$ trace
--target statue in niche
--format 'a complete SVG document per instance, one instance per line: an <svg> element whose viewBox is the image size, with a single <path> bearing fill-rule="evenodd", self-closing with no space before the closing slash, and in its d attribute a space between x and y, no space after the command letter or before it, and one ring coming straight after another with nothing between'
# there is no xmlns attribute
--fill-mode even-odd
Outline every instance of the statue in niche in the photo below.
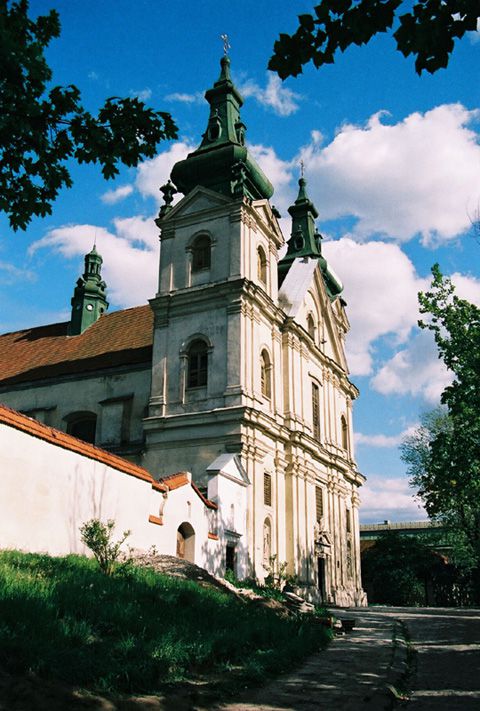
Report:
<svg viewBox="0 0 480 711"><path fill-rule="evenodd" d="M263 533L263 555L264 565L268 566L270 564L271 552L271 528L270 521L266 518L264 522Z"/></svg>

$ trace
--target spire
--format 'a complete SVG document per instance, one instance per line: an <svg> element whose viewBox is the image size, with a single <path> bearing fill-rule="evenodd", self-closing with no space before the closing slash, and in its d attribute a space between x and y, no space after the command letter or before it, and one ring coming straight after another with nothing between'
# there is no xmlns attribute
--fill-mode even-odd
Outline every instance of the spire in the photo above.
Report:
<svg viewBox="0 0 480 711"><path fill-rule="evenodd" d="M308 257L317 258L324 262L325 261L321 254L321 235L316 231L315 220L319 215L314 205L308 197L306 189L306 181L303 175L303 165L302 168L302 175L299 180L299 189L297 198L294 204L287 209L292 218L292 229L287 252L279 264L279 282L283 280L292 262L297 258L304 258Z"/></svg>
<svg viewBox="0 0 480 711"><path fill-rule="evenodd" d="M70 327L69 331L71 335L78 335L82 333L91 325L96 322L101 315L108 307L108 303L106 299L106 284L101 278L101 268L103 259L94 246L90 253L85 255L84 261L85 265L83 275L77 281L71 303L72 307Z"/></svg>
<svg viewBox="0 0 480 711"><path fill-rule="evenodd" d="M202 185L229 197L247 196L253 199L269 198L273 193L273 187L249 153L245 145L245 137L246 127L241 118L240 111L244 100L232 81L230 71L230 59L225 53L220 62L220 76L211 88L206 91L205 97L210 106L208 123L199 148L174 166L171 175L172 180L180 192L187 194L198 185Z"/></svg>
<svg viewBox="0 0 480 711"><path fill-rule="evenodd" d="M343 291L343 285L326 261L321 252L321 234L316 230L315 223L318 213L314 205L308 197L306 189L306 181L304 177L303 160L301 166L301 176L299 180L299 192L294 204L287 209L292 218L292 230L287 252L279 263L278 268L279 286L283 282L294 260L298 258L303 259L308 258L317 259L321 270L328 296L332 302Z"/></svg>

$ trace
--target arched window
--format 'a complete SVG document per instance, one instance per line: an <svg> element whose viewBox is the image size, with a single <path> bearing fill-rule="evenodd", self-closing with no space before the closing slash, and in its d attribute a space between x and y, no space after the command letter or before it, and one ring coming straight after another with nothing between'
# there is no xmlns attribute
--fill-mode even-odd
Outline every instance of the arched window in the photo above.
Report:
<svg viewBox="0 0 480 711"><path fill-rule="evenodd" d="M264 397L270 399L271 397L271 365L269 356L267 351L263 350L260 357L261 365L261 392Z"/></svg>
<svg viewBox="0 0 480 711"><path fill-rule="evenodd" d="M206 386L208 379L208 349L207 345L203 340L197 339L190 344L187 355L188 366L187 371L187 387L192 388Z"/></svg>
<svg viewBox="0 0 480 711"><path fill-rule="evenodd" d="M263 283L266 287L267 283L267 260L265 252L261 246L259 246L257 252L257 274L259 281Z"/></svg>
<svg viewBox="0 0 480 711"><path fill-rule="evenodd" d="M313 317L312 314L308 314L307 319L307 330L311 338L315 340L315 322Z"/></svg>
<svg viewBox="0 0 480 711"><path fill-rule="evenodd" d="M95 445L96 435L96 424L97 418L96 414L87 412L79 412L77 413L72 413L65 418L67 422L67 433L84 441Z"/></svg>
<svg viewBox="0 0 480 711"><path fill-rule="evenodd" d="M342 415L341 418L341 441L343 449L348 451L348 428L346 419L344 415Z"/></svg>
<svg viewBox="0 0 480 711"><path fill-rule="evenodd" d="M206 235L200 235L195 240L192 247L192 272L197 272L203 270L209 269L211 264L211 243L209 237Z"/></svg>

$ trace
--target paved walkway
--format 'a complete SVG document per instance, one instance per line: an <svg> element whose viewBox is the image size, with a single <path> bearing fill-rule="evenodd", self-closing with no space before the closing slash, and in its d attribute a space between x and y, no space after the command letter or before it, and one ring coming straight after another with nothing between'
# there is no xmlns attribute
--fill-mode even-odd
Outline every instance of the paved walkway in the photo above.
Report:
<svg viewBox="0 0 480 711"><path fill-rule="evenodd" d="M412 642L414 652L408 684L411 691L408 707L408 711L480 711L480 609L424 608L383 608L383 614L387 617L401 619L408 629Z"/></svg>
<svg viewBox="0 0 480 711"><path fill-rule="evenodd" d="M392 638L395 621L394 617L371 610L360 609L338 612L340 618L355 618L357 622L354 631L334 640L326 651L312 657L300 668L260 689L246 692L240 700L214 706L216 711L248 711L252 709L259 711L316 711L326 709L333 711L360 711L367 708L371 711L391 709L393 698L387 689L387 683L393 681L392 674L398 678L402 670L396 667L393 650L401 651L401 645L392 645Z"/></svg>

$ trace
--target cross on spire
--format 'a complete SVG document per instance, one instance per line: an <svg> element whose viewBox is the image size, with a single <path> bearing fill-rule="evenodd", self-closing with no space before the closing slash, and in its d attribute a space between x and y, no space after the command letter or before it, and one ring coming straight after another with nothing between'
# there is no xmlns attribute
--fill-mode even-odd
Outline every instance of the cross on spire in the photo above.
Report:
<svg viewBox="0 0 480 711"><path fill-rule="evenodd" d="M223 48L225 57L228 53L228 51L231 47L228 36L227 34L223 34L219 36L222 39L223 43Z"/></svg>

